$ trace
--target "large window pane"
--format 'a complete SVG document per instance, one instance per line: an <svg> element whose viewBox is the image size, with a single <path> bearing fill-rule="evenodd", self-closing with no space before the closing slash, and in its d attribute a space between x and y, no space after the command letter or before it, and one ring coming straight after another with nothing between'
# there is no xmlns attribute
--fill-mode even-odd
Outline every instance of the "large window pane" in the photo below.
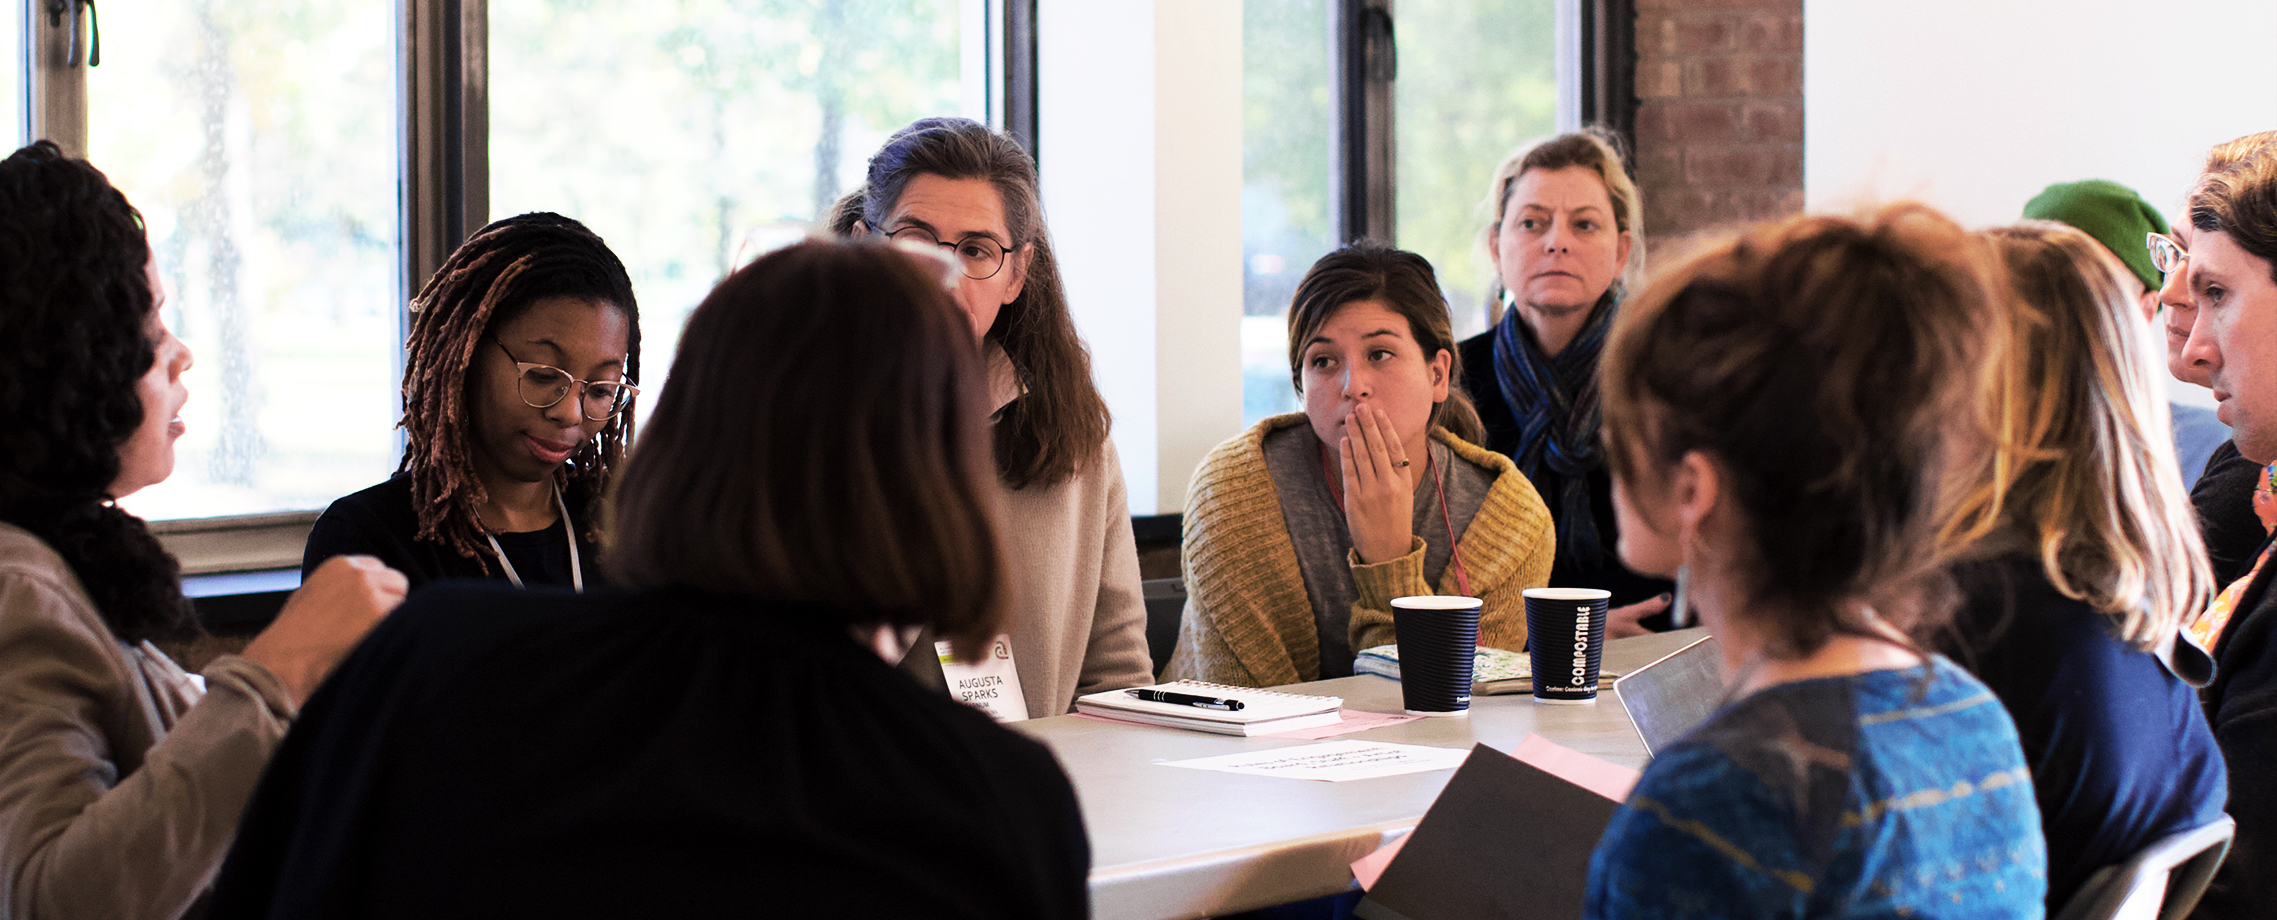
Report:
<svg viewBox="0 0 2277 920"><path fill-rule="evenodd" d="M1553 132L1556 124L1555 7L1553 0L1399 0L1396 8L1398 69L1395 87L1396 233L1399 245L1432 261L1448 298L1458 338L1484 330L1487 316L1483 297L1493 269L1475 243L1488 215L1479 207L1494 167L1517 143Z"/></svg>
<svg viewBox="0 0 2277 920"><path fill-rule="evenodd" d="M103 17L103 64L88 71L89 156L142 212L169 295L165 318L196 355L173 478L126 500L133 511L151 518L200 517L323 507L334 498L382 479L395 466L399 321L393 4L388 0L175 0Z"/></svg>
<svg viewBox="0 0 2277 920"><path fill-rule="evenodd" d="M685 316L725 271L759 253L800 238L831 202L860 183L866 158L892 131L922 116L954 114L983 119L985 67L966 67L986 53L965 21L983 0L593 0L572 4L537 0L490 0L491 210L493 218L549 209L582 221L599 233L626 264L642 307L644 385L661 383Z"/></svg>
<svg viewBox="0 0 2277 920"><path fill-rule="evenodd" d="M1298 402L1287 371L1285 314L1296 285L1309 265L1329 251L1334 237L1329 221L1328 131L1332 120L1327 7L1325 0L1283 0L1245 4L1243 14L1243 191L1244 307L1241 328L1245 425L1272 414L1296 410Z"/></svg>

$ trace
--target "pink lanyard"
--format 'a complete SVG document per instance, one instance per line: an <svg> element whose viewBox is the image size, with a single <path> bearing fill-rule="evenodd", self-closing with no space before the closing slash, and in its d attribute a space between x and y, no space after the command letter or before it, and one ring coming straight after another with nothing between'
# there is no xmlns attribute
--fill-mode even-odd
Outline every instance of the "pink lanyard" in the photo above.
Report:
<svg viewBox="0 0 2277 920"><path fill-rule="evenodd" d="M1450 549L1450 562L1455 572L1458 590L1465 596L1472 596L1465 568L1461 559L1459 546L1452 529L1451 516L1444 492L1443 480L1436 468L1435 456L1431 454L1427 440L1426 444L1427 470L1434 484ZM1332 495L1341 514L1344 510L1340 473L1331 466L1325 449L1322 453L1322 466L1329 483Z"/></svg>

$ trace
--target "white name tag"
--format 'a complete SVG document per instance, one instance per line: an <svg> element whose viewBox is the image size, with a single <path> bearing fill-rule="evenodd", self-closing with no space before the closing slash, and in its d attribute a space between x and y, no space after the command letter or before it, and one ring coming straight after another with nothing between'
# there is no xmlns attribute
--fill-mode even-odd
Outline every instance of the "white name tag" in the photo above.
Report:
<svg viewBox="0 0 2277 920"><path fill-rule="evenodd" d="M1013 722L1026 720L1025 702L1007 636L998 636L982 661L962 663L954 658L947 641L936 641L936 653L946 683L952 695L960 701L985 711L1000 722Z"/></svg>

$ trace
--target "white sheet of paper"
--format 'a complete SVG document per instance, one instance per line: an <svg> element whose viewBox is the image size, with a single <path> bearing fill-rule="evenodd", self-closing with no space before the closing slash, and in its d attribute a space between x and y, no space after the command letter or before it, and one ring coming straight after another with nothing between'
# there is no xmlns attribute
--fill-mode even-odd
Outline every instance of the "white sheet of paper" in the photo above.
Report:
<svg viewBox="0 0 2277 920"><path fill-rule="evenodd" d="M1161 761L1161 765L1241 774L1336 782L1457 768L1467 758L1470 750L1352 740L1344 740L1177 761Z"/></svg>

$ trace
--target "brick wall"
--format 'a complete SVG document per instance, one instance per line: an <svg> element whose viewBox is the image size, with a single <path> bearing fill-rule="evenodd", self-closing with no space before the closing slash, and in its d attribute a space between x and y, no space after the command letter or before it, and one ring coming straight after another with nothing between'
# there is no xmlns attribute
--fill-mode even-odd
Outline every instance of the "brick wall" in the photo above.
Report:
<svg viewBox="0 0 2277 920"><path fill-rule="evenodd" d="M1637 0L1637 94L1641 102L1635 121L1637 175L1643 200L1648 249L1655 263L1678 253L1704 231L1799 213L1803 204L1803 17L1801 0Z"/></svg>

